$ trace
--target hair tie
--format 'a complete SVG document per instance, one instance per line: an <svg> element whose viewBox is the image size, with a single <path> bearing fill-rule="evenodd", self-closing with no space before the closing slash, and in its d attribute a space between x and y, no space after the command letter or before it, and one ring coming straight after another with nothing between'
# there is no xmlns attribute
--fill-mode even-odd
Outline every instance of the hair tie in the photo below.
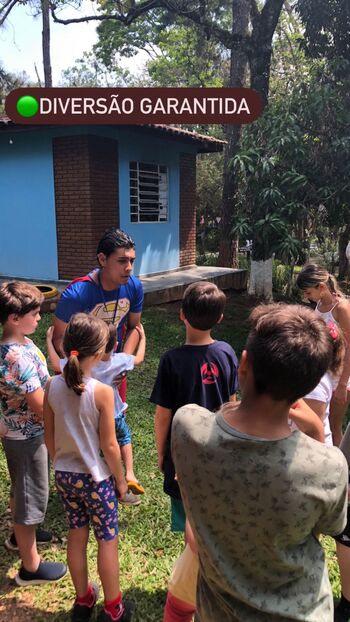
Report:
<svg viewBox="0 0 350 622"><path fill-rule="evenodd" d="M332 339L337 339L337 338L339 334L338 329L335 323L334 323L330 321L327 324Z"/></svg>
<svg viewBox="0 0 350 622"><path fill-rule="evenodd" d="M71 350L70 352L70 356L74 356L78 357L79 355L79 351L77 350Z"/></svg>

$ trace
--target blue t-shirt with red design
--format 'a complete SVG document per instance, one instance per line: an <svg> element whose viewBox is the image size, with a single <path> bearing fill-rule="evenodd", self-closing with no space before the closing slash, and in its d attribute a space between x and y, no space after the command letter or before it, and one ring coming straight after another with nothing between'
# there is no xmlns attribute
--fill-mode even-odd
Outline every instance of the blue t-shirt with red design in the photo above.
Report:
<svg viewBox="0 0 350 622"><path fill-rule="evenodd" d="M118 350L121 346L123 325L126 323L129 312L134 313L138 313L142 311L143 301L144 296L142 285L137 277L131 275L126 285L121 285L114 290L108 291L102 289L98 279L98 269L91 272L87 276L72 282L62 293L56 311L56 317L61 320L68 323L73 314L80 312L92 313L95 316L109 323L114 323L118 328Z"/></svg>
<svg viewBox="0 0 350 622"><path fill-rule="evenodd" d="M232 347L224 341L215 341L211 344L202 346L190 345L185 345L169 350L161 357L156 380L150 399L155 404L172 410L172 416L182 406L189 404L197 404L206 408L212 412L217 410L238 391L238 360ZM167 441L164 462L164 491L171 496L180 499L181 497L178 485L174 478L175 472L170 450L171 428L170 425Z"/></svg>

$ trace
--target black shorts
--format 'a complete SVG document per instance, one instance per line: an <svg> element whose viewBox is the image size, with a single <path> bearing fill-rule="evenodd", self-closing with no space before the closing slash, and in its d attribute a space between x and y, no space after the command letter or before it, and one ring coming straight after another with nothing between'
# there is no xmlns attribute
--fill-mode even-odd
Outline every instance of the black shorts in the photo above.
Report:
<svg viewBox="0 0 350 622"><path fill-rule="evenodd" d="M347 514L347 523L345 528L342 533L334 537L335 541L347 547L350 547L350 505L348 505Z"/></svg>

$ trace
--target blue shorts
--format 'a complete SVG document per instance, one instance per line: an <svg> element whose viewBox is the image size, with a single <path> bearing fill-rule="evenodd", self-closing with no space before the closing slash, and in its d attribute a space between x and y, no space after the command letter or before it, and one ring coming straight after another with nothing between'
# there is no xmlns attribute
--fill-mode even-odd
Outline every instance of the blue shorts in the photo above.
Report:
<svg viewBox="0 0 350 622"><path fill-rule="evenodd" d="M56 471L55 475L56 487L62 499L70 529L77 529L89 525L91 520L95 535L98 540L108 541L114 539L118 534L118 501L117 501L113 478L111 477L98 483L93 480L91 474Z"/></svg>
<svg viewBox="0 0 350 622"><path fill-rule="evenodd" d="M117 441L120 446L125 446L123 445L131 444L131 433L126 421L125 417L122 412L115 417L115 425Z"/></svg>

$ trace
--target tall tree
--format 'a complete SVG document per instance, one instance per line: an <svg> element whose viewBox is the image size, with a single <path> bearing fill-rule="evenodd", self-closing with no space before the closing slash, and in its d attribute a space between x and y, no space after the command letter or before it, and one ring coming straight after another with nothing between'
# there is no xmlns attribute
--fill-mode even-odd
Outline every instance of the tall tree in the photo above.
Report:
<svg viewBox="0 0 350 622"><path fill-rule="evenodd" d="M13 9L18 6L27 5L33 10L33 16L41 15L42 23L42 48L44 77L44 83L46 87L51 87L52 85L51 57L50 56L50 4L49 0L3 0L0 4L0 27L4 25L9 18Z"/></svg>
<svg viewBox="0 0 350 622"><path fill-rule="evenodd" d="M104 2L101 6L101 13L80 18L60 19L52 6L53 19L59 23L68 24L94 20L119 23L129 28L138 20L144 20L147 14L165 14L170 18L175 16L183 19L186 24L193 24L201 30L203 37L212 38L226 49L230 56L230 69L228 86L238 88L246 85L249 71L251 86L257 90L261 97L264 106L268 103L272 42L284 0L267 0L262 4L256 0L126 0L122 2ZM236 125L226 126L226 135L228 143L225 155L220 248L219 257L219 264L229 266L236 265L235 245L227 233L232 229L235 213L235 198L237 186L234 168L230 165L240 149L242 128Z"/></svg>
<svg viewBox="0 0 350 622"><path fill-rule="evenodd" d="M347 139L350 133L350 4L349 0L297 0L296 8L305 27L304 37L302 41L303 48L308 56L315 59L322 59L325 65L329 85L337 90L337 105L341 99L346 112L343 125L343 133L339 140ZM338 242L339 258L339 278L349 277L349 266L345 252L350 239L350 197L348 192L346 198L343 194L342 211L342 219L339 223L339 238ZM337 209L333 211L333 219L337 219L339 208L339 203Z"/></svg>
<svg viewBox="0 0 350 622"><path fill-rule="evenodd" d="M50 43L50 9L49 0L41 0L42 31L42 50L43 58L44 80L45 87L52 87L52 70L51 66Z"/></svg>

